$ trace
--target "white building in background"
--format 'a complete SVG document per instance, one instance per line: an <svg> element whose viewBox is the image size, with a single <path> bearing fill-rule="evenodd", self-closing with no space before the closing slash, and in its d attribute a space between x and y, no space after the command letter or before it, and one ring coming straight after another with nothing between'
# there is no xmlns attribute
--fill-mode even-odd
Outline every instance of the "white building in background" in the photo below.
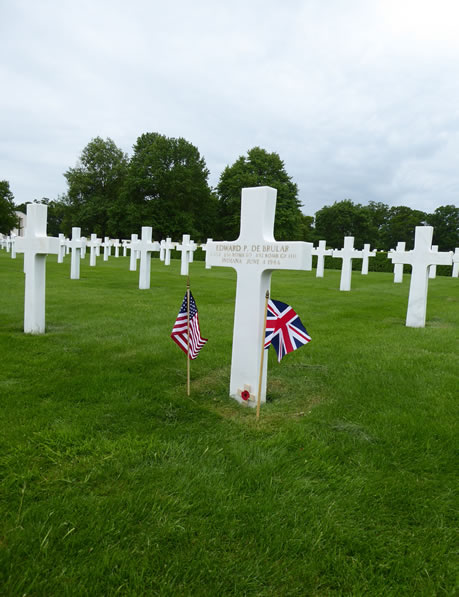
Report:
<svg viewBox="0 0 459 597"><path fill-rule="evenodd" d="M15 215L19 218L19 223L18 227L13 229L10 234L14 234L17 236L24 236L24 230L26 226L26 214L23 214L25 213L19 211L15 211Z"/></svg>

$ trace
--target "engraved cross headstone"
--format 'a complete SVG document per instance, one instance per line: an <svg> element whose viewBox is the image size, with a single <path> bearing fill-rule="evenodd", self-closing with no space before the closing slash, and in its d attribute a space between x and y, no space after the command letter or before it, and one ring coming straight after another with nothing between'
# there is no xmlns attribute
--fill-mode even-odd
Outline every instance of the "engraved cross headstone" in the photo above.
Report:
<svg viewBox="0 0 459 597"><path fill-rule="evenodd" d="M428 272L429 266L433 264L442 265L451 265L452 261L452 253L441 252L436 252L432 251L431 247L433 232L433 227L429 226L419 226L415 228L415 236L414 249L408 252L396 251L388 254L393 263L408 264L412 267L406 322L406 326L411 327L425 327L428 285Z"/></svg>
<svg viewBox="0 0 459 597"><path fill-rule="evenodd" d="M17 238L17 245L16 249L18 253L24 253L25 291L24 312L24 333L40 334L45 332L45 302L46 280L46 254L59 254L59 238L48 237L46 233L47 223L47 206L43 204L27 204L27 225L23 236Z"/></svg>
<svg viewBox="0 0 459 597"><path fill-rule="evenodd" d="M324 277L324 259L326 255L331 256L333 252L333 249L326 249L326 240L319 240L318 247L312 249L312 254L317 256L316 277Z"/></svg>
<svg viewBox="0 0 459 597"><path fill-rule="evenodd" d="M78 227L72 227L72 239L67 241L67 245L71 248L71 264L70 279L80 279L80 262L82 255L82 250L86 242L81 238L81 229Z"/></svg>
<svg viewBox="0 0 459 597"><path fill-rule="evenodd" d="M119 258L119 250L121 245L119 239L113 239L112 241L112 245L115 249L115 258Z"/></svg>
<svg viewBox="0 0 459 597"><path fill-rule="evenodd" d="M90 266L92 267L96 266L96 259L100 251L100 247L101 241L97 237L96 233L91 234L90 240L87 243L87 245L90 249Z"/></svg>
<svg viewBox="0 0 459 597"><path fill-rule="evenodd" d="M17 235L13 234L11 234L11 257L12 259L16 259L16 241Z"/></svg>
<svg viewBox="0 0 459 597"><path fill-rule="evenodd" d="M436 274L437 266L438 265L434 264L429 267L429 279L434 279L436 278ZM434 252L438 252L438 245L432 245L432 251Z"/></svg>
<svg viewBox="0 0 459 597"><path fill-rule="evenodd" d="M164 264L167 266L171 265L170 264L171 254L171 250L176 248L177 243L173 242L172 241L170 237L166 237L165 248L165 255Z"/></svg>
<svg viewBox="0 0 459 597"><path fill-rule="evenodd" d="M212 238L208 238L206 244L201 244L200 247L204 252L207 252L208 243L210 243L214 240ZM207 269L211 269L211 267L206 261L205 268Z"/></svg>
<svg viewBox="0 0 459 597"><path fill-rule="evenodd" d="M312 270L312 244L303 242L279 241L274 240L274 225L277 191L270 187L242 188L240 233L238 239L232 242L222 241L207 241L206 264L213 266L233 267L237 273L236 297L234 321L230 389L230 396L243 403L239 390L244 387L258 388L266 291L270 289L271 275L274 270ZM261 402L266 401L266 388L267 358L264 362L262 375Z"/></svg>
<svg viewBox="0 0 459 597"><path fill-rule="evenodd" d="M132 245L132 248L139 252L140 256L139 281L139 289L149 289L151 281L151 253L161 250L158 242L152 242L152 227L142 227L141 239Z"/></svg>
<svg viewBox="0 0 459 597"><path fill-rule="evenodd" d="M58 234L59 244L59 249L57 261L59 263L63 263L64 258L66 253L66 241L65 236L62 232Z"/></svg>
<svg viewBox="0 0 459 597"><path fill-rule="evenodd" d="M402 283L403 279L404 266L403 263L396 263L394 266L394 283ZM395 252L405 252L406 243L403 241L399 241L396 247ZM395 251L390 251L388 254L388 258L391 259L391 254Z"/></svg>
<svg viewBox="0 0 459 597"><path fill-rule="evenodd" d="M136 234L131 234L130 251L130 265L129 270L132 271L136 271L137 265L138 253L135 247L138 242L138 235Z"/></svg>
<svg viewBox="0 0 459 597"><path fill-rule="evenodd" d="M159 257L160 261L164 261L165 257L165 248L166 242L163 238L160 242L160 252Z"/></svg>
<svg viewBox="0 0 459 597"><path fill-rule="evenodd" d="M362 258L362 252L354 249L354 237L346 236L344 239L344 244L343 249L333 251L333 257L342 259L342 266L340 284L340 291L351 291L352 262L352 259L358 258Z"/></svg>
<svg viewBox="0 0 459 597"><path fill-rule="evenodd" d="M376 250L372 251L370 249L370 244L364 244L364 247L361 253L362 261L362 267L361 274L363 275L368 275L369 259L371 257L375 257L376 255Z"/></svg>
<svg viewBox="0 0 459 597"><path fill-rule="evenodd" d="M182 237L182 243L176 245L176 249L181 252L181 275L188 275L189 271L190 255L192 255L193 247L195 243L190 240L190 235L184 234Z"/></svg>
<svg viewBox="0 0 459 597"><path fill-rule="evenodd" d="M103 260L108 262L109 256L111 256L111 249L112 243L109 237L105 237L103 243L101 244L104 248L104 251Z"/></svg>

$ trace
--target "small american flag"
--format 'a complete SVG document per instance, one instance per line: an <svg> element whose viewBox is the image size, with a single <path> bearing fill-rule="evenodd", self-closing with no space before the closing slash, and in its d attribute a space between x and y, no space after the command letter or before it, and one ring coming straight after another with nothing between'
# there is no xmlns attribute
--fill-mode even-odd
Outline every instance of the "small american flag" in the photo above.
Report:
<svg viewBox="0 0 459 597"><path fill-rule="evenodd" d="M265 345L265 350L272 344L276 351L279 363L286 354L295 350L301 346L309 342L311 338L308 334L299 317L292 307L282 302L270 299L268 302L266 326Z"/></svg>
<svg viewBox="0 0 459 597"><path fill-rule="evenodd" d="M190 291L190 319L189 326L190 332L189 351L189 358L193 360L198 356L200 350L208 340L201 337L197 306ZM172 331L171 337L186 354L188 352L187 333L187 294L186 292Z"/></svg>

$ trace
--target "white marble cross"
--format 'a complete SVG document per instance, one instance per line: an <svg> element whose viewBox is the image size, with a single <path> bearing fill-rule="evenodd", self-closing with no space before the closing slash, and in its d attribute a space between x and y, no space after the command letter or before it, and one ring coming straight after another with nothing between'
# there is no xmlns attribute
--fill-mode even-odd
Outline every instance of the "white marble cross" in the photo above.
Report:
<svg viewBox="0 0 459 597"><path fill-rule="evenodd" d="M242 188L240 233L237 240L231 242L223 241L207 241L206 264L213 266L233 267L237 273L236 297L233 336L230 388L230 395L240 402L244 402L237 390L247 386L258 389L259 380L266 291L270 289L271 275L274 270L312 270L312 244L303 242L279 241L274 240L274 225L277 191L270 187ZM266 385L267 361L265 357L262 376L261 403L266 401Z"/></svg>
<svg viewBox="0 0 459 597"><path fill-rule="evenodd" d="M370 249L370 244L364 244L364 247L361 253L362 259L362 267L361 274L363 275L368 275L369 259L371 257L375 257L376 255L376 250L372 251Z"/></svg>
<svg viewBox="0 0 459 597"><path fill-rule="evenodd" d="M59 246L59 250L57 258L57 262L59 263L63 263L64 258L66 254L66 242L67 242L64 234L59 232L58 237L60 245Z"/></svg>
<svg viewBox="0 0 459 597"><path fill-rule="evenodd" d="M134 249L135 246L138 242L138 235L136 234L131 234L130 249L130 265L129 270L132 271L136 271L137 267L137 262L138 254L135 248Z"/></svg>
<svg viewBox="0 0 459 597"><path fill-rule="evenodd" d="M17 235L13 234L11 234L11 257L12 259L16 259L16 241Z"/></svg>
<svg viewBox="0 0 459 597"><path fill-rule="evenodd" d="M119 258L119 250L121 245L120 244L120 240L118 239L113 239L112 242L112 246L114 246L115 250L115 258Z"/></svg>
<svg viewBox="0 0 459 597"><path fill-rule="evenodd" d="M459 248L455 248L455 251L453 255L453 260L452 277L458 277L459 275Z"/></svg>
<svg viewBox="0 0 459 597"><path fill-rule="evenodd" d="M214 240L212 238L208 238L206 244L201 244L200 247L205 253L207 250L208 243L210 243ZM206 262L205 267L207 269L211 269L211 265Z"/></svg>
<svg viewBox="0 0 459 597"><path fill-rule="evenodd" d="M333 253L333 249L326 249L326 240L319 240L318 247L312 249L312 254L317 256L316 277L324 277L324 260L325 256L331 256Z"/></svg>
<svg viewBox="0 0 459 597"><path fill-rule="evenodd" d="M100 253L100 247L101 241L97 237L97 236L94 232L92 235L91 233L90 241L87 242L87 245L90 249L90 266L92 267L96 266L96 258L98 255L98 249Z"/></svg>
<svg viewBox="0 0 459 597"><path fill-rule="evenodd" d="M123 253L123 257L126 257L127 255L127 251L129 247L129 240L127 239L122 239L121 244L122 242Z"/></svg>
<svg viewBox="0 0 459 597"><path fill-rule="evenodd" d="M344 239L344 244L343 249L337 250L333 250L333 257L342 259L342 266L340 284L340 291L351 291L352 262L352 259L358 258L362 258L362 252L354 249L354 237L346 236Z"/></svg>
<svg viewBox="0 0 459 597"><path fill-rule="evenodd" d="M149 289L151 281L151 253L161 250L158 242L152 242L152 227L142 227L141 239L131 245L131 252L133 248L140 253L139 284L139 289Z"/></svg>
<svg viewBox="0 0 459 597"><path fill-rule="evenodd" d="M176 249L181 252L181 275L187 276L189 272L189 268L190 258L192 255L193 247L195 243L190 240L190 235L184 234L182 237L182 243L176 245Z"/></svg>
<svg viewBox="0 0 459 597"><path fill-rule="evenodd" d="M46 254L58 254L60 244L58 238L48 237L46 233L47 225L47 206L43 204L27 204L27 225L24 232L24 236L17 238L17 245L16 249L18 253L24 253L25 289L24 314L24 333L40 334L45 332L45 303L46 281Z"/></svg>
<svg viewBox="0 0 459 597"><path fill-rule="evenodd" d="M436 274L437 266L438 265L434 264L429 267L429 279L434 279L436 278ZM434 252L438 252L438 245L432 245L432 251Z"/></svg>
<svg viewBox="0 0 459 597"><path fill-rule="evenodd" d="M104 243L103 241L102 245L104 247L104 251L103 260L108 262L109 256L111 256L111 249L112 243L109 237L104 237Z"/></svg>
<svg viewBox="0 0 459 597"><path fill-rule="evenodd" d="M78 227L72 227L72 239L67 241L67 245L71 248L71 262L70 279L80 279L80 261L82 257L82 250L85 245L85 241L81 237L81 229Z"/></svg>
<svg viewBox="0 0 459 597"><path fill-rule="evenodd" d="M173 242L172 241L170 237L166 237L165 248L165 253L164 264L167 266L171 265L170 264L171 254L171 250L176 248L177 243Z"/></svg>
<svg viewBox="0 0 459 597"><path fill-rule="evenodd" d="M160 250L159 259L164 262L165 258L165 254L166 242L163 238L160 242Z"/></svg>
<svg viewBox="0 0 459 597"><path fill-rule="evenodd" d="M431 247L433 232L433 227L429 226L419 226L415 228L415 233L414 250L406 252L400 252L396 251L388 254L393 263L408 264L412 267L406 322L406 326L411 327L425 327L428 285L428 272L429 266L433 264L442 265L451 265L452 261L452 252L433 252Z"/></svg>
<svg viewBox="0 0 459 597"><path fill-rule="evenodd" d="M396 263L394 266L394 283L402 283L403 279L404 266L403 263ZM398 241L395 251L390 251L388 254L388 258L390 259L393 252L405 252L406 243L403 241Z"/></svg>

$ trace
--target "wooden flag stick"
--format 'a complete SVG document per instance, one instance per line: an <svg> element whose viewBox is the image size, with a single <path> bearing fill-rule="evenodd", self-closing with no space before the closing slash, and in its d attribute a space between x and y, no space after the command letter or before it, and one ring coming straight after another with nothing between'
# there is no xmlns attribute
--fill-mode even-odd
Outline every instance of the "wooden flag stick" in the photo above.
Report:
<svg viewBox="0 0 459 597"><path fill-rule="evenodd" d="M190 281L188 275L187 282L187 396L190 396Z"/></svg>
<svg viewBox="0 0 459 597"><path fill-rule="evenodd" d="M261 395L262 380L263 372L264 358L265 348L264 346L265 342L266 328L267 312L269 297L269 290L267 290L265 299L264 320L262 338L261 357L259 378L258 391L257 403L256 418L258 420L260 415Z"/></svg>

